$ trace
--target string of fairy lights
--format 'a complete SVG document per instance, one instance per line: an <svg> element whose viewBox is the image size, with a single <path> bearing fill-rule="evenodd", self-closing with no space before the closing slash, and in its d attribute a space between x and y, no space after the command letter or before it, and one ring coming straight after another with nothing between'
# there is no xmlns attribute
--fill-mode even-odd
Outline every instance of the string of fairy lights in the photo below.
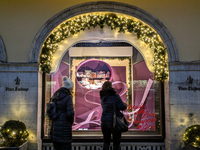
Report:
<svg viewBox="0 0 200 150"><path fill-rule="evenodd" d="M184 136L184 141L190 145L192 145L192 146L200 148L200 125L191 125L193 126L189 126L185 131Z"/></svg>
<svg viewBox="0 0 200 150"><path fill-rule="evenodd" d="M61 42L65 39L76 34L81 31L84 31L85 29L89 29L93 27L100 26L102 29L106 25L112 29L110 30L116 30L120 33L130 32L131 33L136 34L138 39L139 39L143 42L149 45L149 46L153 52L154 56L154 59L152 65L154 69L154 71L155 79L160 80L164 80L168 78L168 72L166 58L166 49L162 41L156 31L151 28L150 26L146 25L140 21L136 20L113 13L97 13L93 14L90 14L80 15L73 18L64 22L55 28L52 32L47 38L43 45L42 50L40 61L40 66L42 71L48 73L50 73L51 69L51 62L53 55L58 47L59 42Z"/></svg>
<svg viewBox="0 0 200 150"><path fill-rule="evenodd" d="M0 144L0 148L2 145L3 147L18 146L22 145L22 144L28 140L29 132L24 123L19 121L11 120L7 121L6 122L4 125L0 126L0 137L3 141L4 142Z"/></svg>
<svg viewBox="0 0 200 150"><path fill-rule="evenodd" d="M12 138L19 137L20 136L22 141L26 141L27 139L27 135L29 135L29 131L28 130L24 131L17 131L10 129L6 129L8 130L2 131L2 132L7 134L8 136L6 137ZM7 140L3 138L3 141ZM1 126L0 128L1 130Z"/></svg>

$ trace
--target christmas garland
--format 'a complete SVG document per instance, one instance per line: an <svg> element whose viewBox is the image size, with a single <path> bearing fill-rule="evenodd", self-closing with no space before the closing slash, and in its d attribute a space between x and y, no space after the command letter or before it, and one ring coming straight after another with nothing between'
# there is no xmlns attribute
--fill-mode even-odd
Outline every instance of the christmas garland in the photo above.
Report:
<svg viewBox="0 0 200 150"><path fill-rule="evenodd" d="M42 71L48 73L51 71L51 62L53 55L53 54L56 50L58 46L58 43L63 41L65 39L76 34L81 31L83 31L87 28L89 29L92 27L100 26L102 29L106 25L112 29L110 30L116 30L120 33L121 32L123 33L128 32L137 34L137 38L149 45L154 54L154 59L153 63L155 79L159 80L163 80L167 79L168 76L167 63L165 59L166 53L166 49L163 43L160 39L158 34L150 27L146 25L145 26L142 22L133 20L126 17L121 17L114 13L103 13L99 14L91 14L81 15L76 17L61 24L49 35L44 43L42 48L42 52L40 60L40 66Z"/></svg>
<svg viewBox="0 0 200 150"><path fill-rule="evenodd" d="M22 122L17 120L9 120L5 122L4 125L0 126L0 138L4 139L3 140L3 142L4 143L0 144L0 147L14 147L18 146L17 147L21 145L26 142L29 135L29 131L26 129L26 125Z"/></svg>

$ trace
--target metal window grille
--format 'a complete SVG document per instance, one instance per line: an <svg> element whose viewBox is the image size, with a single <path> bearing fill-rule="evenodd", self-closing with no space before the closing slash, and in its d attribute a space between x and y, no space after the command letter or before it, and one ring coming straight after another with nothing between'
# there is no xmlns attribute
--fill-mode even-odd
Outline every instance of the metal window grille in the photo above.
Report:
<svg viewBox="0 0 200 150"><path fill-rule="evenodd" d="M119 144L121 145L121 150L165 150L165 144L163 143L123 143ZM72 143L72 150L103 150L103 143ZM42 148L42 150L53 150L53 144L51 143L43 143ZM110 150L112 150L113 146L111 143Z"/></svg>

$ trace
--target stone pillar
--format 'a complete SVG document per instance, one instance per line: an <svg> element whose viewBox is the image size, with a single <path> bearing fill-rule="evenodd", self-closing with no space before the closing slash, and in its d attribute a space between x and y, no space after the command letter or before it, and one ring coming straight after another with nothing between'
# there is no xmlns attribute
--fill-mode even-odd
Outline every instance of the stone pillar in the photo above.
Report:
<svg viewBox="0 0 200 150"><path fill-rule="evenodd" d="M200 107L199 109L200 101L200 62L196 62L184 63L178 62L176 63L170 63L169 66L169 72L170 70L169 78L169 82L165 84L167 85L165 89L165 110L166 116L165 114L166 126L166 137L165 144L166 150L181 150L184 146L183 139L183 135L185 130L188 126L196 124L200 124Z"/></svg>
<svg viewBox="0 0 200 150"><path fill-rule="evenodd" d="M29 131L29 144L28 149L31 150L41 149L41 111L42 105L41 107L42 101L42 85L41 73L39 70L39 63L4 63L0 65L0 121L0 126L6 121L11 119L13 120L17 120L21 121L25 123Z"/></svg>

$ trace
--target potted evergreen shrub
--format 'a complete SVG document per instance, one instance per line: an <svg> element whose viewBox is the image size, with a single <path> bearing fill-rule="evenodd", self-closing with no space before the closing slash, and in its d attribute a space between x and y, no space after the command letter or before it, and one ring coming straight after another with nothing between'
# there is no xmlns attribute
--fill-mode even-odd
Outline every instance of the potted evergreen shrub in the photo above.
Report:
<svg viewBox="0 0 200 150"><path fill-rule="evenodd" d="M26 130L26 126L23 122L15 120L9 120L4 123L4 125L0 126L0 137L3 141L2 145L1 143L0 146L0 150L26 150L27 148L28 142L27 138L29 135L29 133L27 129Z"/></svg>
<svg viewBox="0 0 200 150"><path fill-rule="evenodd" d="M200 125L194 125L190 126L185 130L184 137L185 149L188 150L200 150Z"/></svg>

